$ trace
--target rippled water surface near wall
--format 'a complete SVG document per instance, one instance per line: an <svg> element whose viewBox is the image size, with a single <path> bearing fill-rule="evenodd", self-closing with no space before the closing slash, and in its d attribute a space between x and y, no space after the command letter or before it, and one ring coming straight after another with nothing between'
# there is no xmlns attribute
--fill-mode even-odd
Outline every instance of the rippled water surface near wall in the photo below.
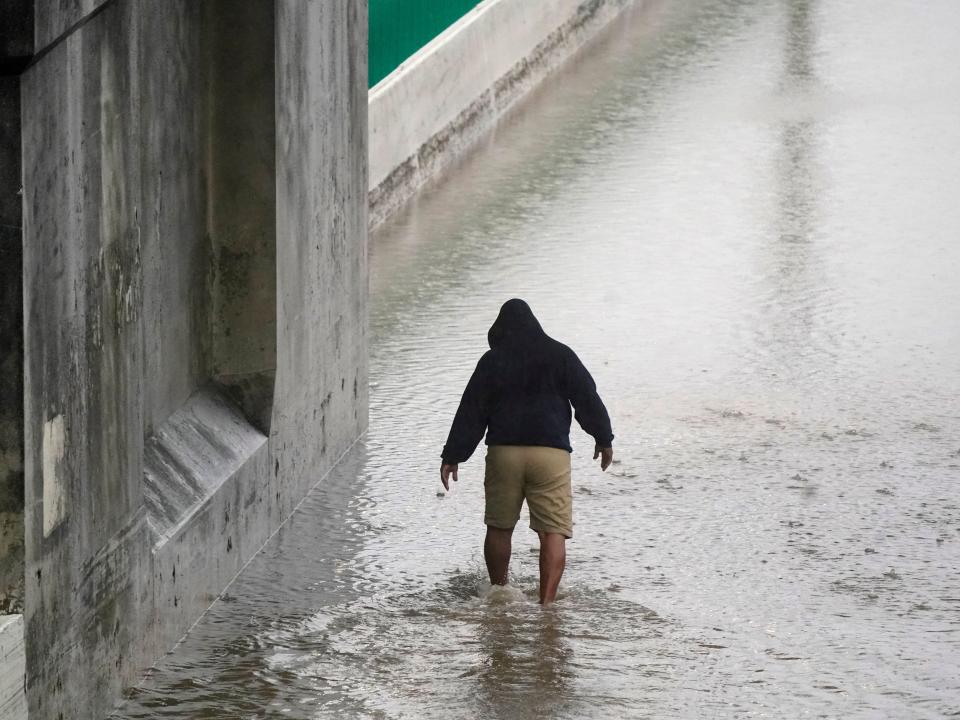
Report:
<svg viewBox="0 0 960 720"><path fill-rule="evenodd" d="M371 239L371 421L367 438L314 493L123 711L121 718L467 718L940 717L960 714L960 54L960 5L952 0L705 2L633 14L501 124L482 148ZM461 481L445 497L438 492L439 452L462 390L502 300L526 297L549 333L573 346L593 373L615 421L617 463L604 475L590 460L591 440L573 428L576 529L559 602L546 612L536 605L536 538L522 519L515 536L514 590L490 595L482 569L482 449L461 470Z"/></svg>

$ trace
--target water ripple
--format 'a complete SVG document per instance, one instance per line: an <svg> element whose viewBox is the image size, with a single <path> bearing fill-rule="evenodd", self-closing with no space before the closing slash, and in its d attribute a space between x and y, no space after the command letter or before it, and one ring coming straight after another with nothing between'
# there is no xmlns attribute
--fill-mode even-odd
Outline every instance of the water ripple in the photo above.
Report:
<svg viewBox="0 0 960 720"><path fill-rule="evenodd" d="M662 4L632 16L503 122L488 143L376 234L371 247L370 429L364 445L322 486L117 717L223 718L943 717L960 706L960 508L955 489L960 473L960 323L958 166L960 65L953 61L960 7L954 2L858 4L710 1ZM592 442L574 428L575 527L559 602L546 612L536 605L537 541L520 520L508 590L489 589L482 568L482 450L460 468L461 480L450 493L438 492L439 452L464 385L486 345L485 331L504 298L525 296L549 332L575 348L593 373L615 421L617 460L605 475L590 460Z"/></svg>

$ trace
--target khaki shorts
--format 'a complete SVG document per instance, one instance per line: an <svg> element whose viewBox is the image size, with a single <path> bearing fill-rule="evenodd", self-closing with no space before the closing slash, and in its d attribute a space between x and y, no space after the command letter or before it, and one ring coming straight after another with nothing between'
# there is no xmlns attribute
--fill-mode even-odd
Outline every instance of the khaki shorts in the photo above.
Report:
<svg viewBox="0 0 960 720"><path fill-rule="evenodd" d="M484 521L487 525L502 529L513 529L520 517L522 502L526 499L530 516L530 528L538 532L559 533L568 538L572 537L571 453L561 449L538 446L493 445L488 447L486 458L485 487L486 508Z"/></svg>

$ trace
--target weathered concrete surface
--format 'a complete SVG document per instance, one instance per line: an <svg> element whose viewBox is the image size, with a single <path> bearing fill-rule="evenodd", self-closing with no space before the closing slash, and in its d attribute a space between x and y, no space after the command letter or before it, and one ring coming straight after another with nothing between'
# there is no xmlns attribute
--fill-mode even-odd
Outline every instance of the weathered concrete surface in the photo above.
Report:
<svg viewBox="0 0 960 720"><path fill-rule="evenodd" d="M276 145L275 129L274 4L256 1L239 11L234 4L222 2L205 3L206 21L211 28L209 99L210 130L214 140L210 145L210 231L215 271L212 281L212 374L263 432L269 432L277 349L276 253ZM242 57L258 58L258 62L237 62Z"/></svg>
<svg viewBox="0 0 960 720"><path fill-rule="evenodd" d="M20 164L19 77L0 77L0 613L22 612L23 586L23 402L22 283L21 279L22 261L20 197Z"/></svg>
<svg viewBox="0 0 960 720"><path fill-rule="evenodd" d="M514 103L617 16L626 7L645 0L544 0L534 3L523 0L486 0L370 90L370 166L369 189L371 227L376 226L430 179L468 150Z"/></svg>
<svg viewBox="0 0 960 720"><path fill-rule="evenodd" d="M34 0L36 21L35 26L35 36L38 49L48 47L80 23L90 18L93 13L104 6L116 0Z"/></svg>
<svg viewBox="0 0 960 720"><path fill-rule="evenodd" d="M266 438L254 429L238 409L214 390L201 390L194 394L186 404L175 412L159 430L148 438L145 451L144 491L148 522L157 537L157 545L161 546L176 535L182 523L190 520L198 510L266 442Z"/></svg>
<svg viewBox="0 0 960 720"><path fill-rule="evenodd" d="M123 185L131 190L137 226L134 255L141 276L143 353L143 403L144 433L155 431L207 378L210 315L209 286L212 269L207 210L207 155L209 151L205 65L204 58L206 37L201 3L173 3L136 2L131 9L130 34L117 49L101 50L127 56L130 89L135 106L116 116L116 126L130 129L142 155L135 159L138 171L135 177L123 176ZM76 36L78 45L109 24L120 11L108 5L104 12L68 39L67 46ZM75 83L97 82L87 74L69 81Z"/></svg>
<svg viewBox="0 0 960 720"><path fill-rule="evenodd" d="M142 507L144 400L153 381L144 371L144 243L158 240L156 233L143 232L141 220L150 204L142 200L141 155L153 149L141 145L140 65L137 52L141 3L113 3L82 28L51 48L23 76L25 356L25 437L27 581L25 616L27 638L27 690L31 716L55 718L77 707L89 707L91 716L101 715L122 684L134 681L153 650L141 642L152 613L142 579L150 576L152 540ZM169 237L171 250L196 240ZM174 355L170 370L180 371ZM178 107L178 119L190 111ZM143 119L161 119L145 112Z"/></svg>
<svg viewBox="0 0 960 720"><path fill-rule="evenodd" d="M34 38L33 34L34 26L34 0L0 0L0 56L0 73L7 75L17 75L22 69L22 65L33 55Z"/></svg>
<svg viewBox="0 0 960 720"><path fill-rule="evenodd" d="M25 663L24 646L24 636L22 615L0 615L0 717L4 720L27 720L27 707L24 689Z"/></svg>
<svg viewBox="0 0 960 720"><path fill-rule="evenodd" d="M0 0L0 142L0 613L22 613L24 585L23 392L22 240L20 110L20 73L33 53L33 0Z"/></svg>
<svg viewBox="0 0 960 720"><path fill-rule="evenodd" d="M367 0L311 0L277 5L277 347L277 376L270 439L271 454L282 486L291 488L280 496L290 502L329 469L336 458L367 424L367 153ZM284 515L292 508L284 502L280 510Z"/></svg>
<svg viewBox="0 0 960 720"><path fill-rule="evenodd" d="M54 39L23 76L25 417L27 694L32 717L102 716L197 619L312 486L357 438L366 425L366 3L343 0L288 3L173 0L110 0L103 2L62 2L48 15L38 9L37 38Z"/></svg>

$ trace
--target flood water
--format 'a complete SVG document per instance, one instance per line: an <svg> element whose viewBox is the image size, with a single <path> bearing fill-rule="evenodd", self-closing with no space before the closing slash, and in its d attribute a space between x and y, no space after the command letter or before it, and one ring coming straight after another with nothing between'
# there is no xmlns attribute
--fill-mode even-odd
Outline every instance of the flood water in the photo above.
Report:
<svg viewBox="0 0 960 720"><path fill-rule="evenodd" d="M368 436L317 490L117 717L129 718L674 718L751 717L936 718L960 714L960 7L954 0L703 1L632 13L503 121L480 149L371 238L371 415ZM490 594L481 562L483 448L460 470L461 481L445 496L438 480L439 453L459 398L501 303L514 295L527 299L548 333L572 346L591 370L613 418L617 463L604 475L591 460L592 440L573 426L575 527L559 601L547 611L536 605L536 539L523 517L515 535L511 590Z"/></svg>

